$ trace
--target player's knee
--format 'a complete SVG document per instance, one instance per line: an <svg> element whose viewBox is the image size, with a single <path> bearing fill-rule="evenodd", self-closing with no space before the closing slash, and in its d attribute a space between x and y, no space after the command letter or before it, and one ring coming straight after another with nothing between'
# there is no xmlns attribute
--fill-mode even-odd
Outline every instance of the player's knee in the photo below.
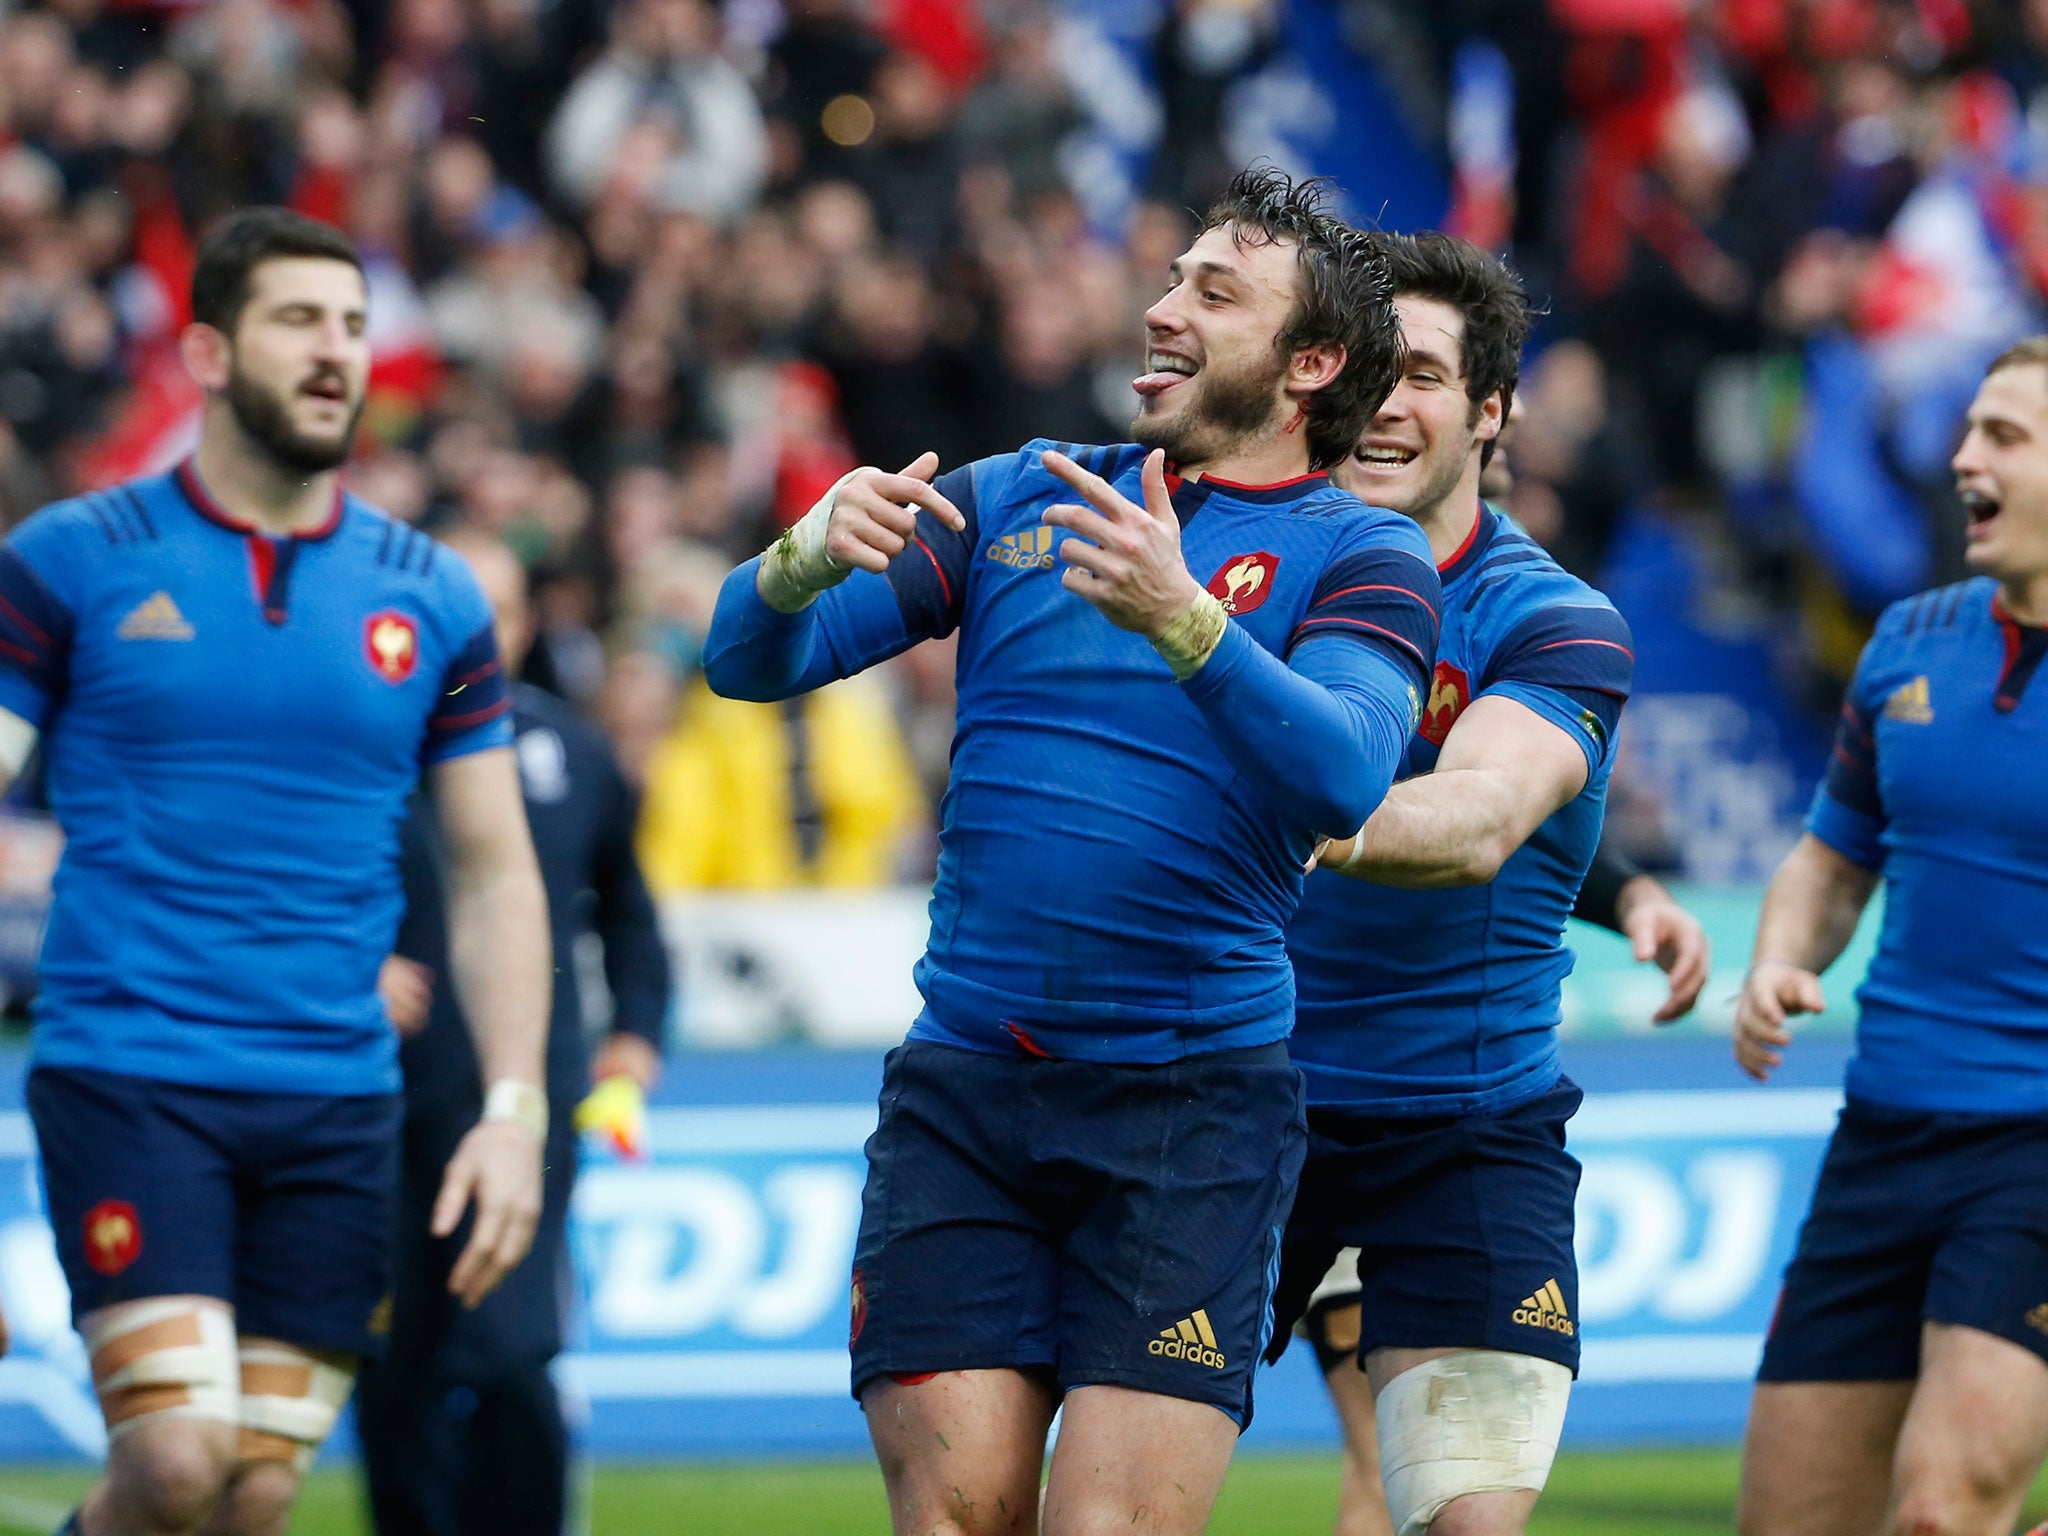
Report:
<svg viewBox="0 0 2048 1536"><path fill-rule="evenodd" d="M1426 1362L1396 1376L1378 1395L1376 1406L1382 1480L1396 1536L1418 1536L1435 1528L1443 1536L1454 1528L1435 1526L1440 1516L1475 1495L1521 1491L1531 1496L1541 1491L1555 1455L1571 1383L1570 1370L1554 1362L1499 1351L1462 1349Z"/></svg>
<svg viewBox="0 0 2048 1536"><path fill-rule="evenodd" d="M300 1474L290 1462L278 1460L242 1461L222 1495L209 1529L220 1536L283 1536L300 1486Z"/></svg>
<svg viewBox="0 0 2048 1536"><path fill-rule="evenodd" d="M123 1504L140 1515L148 1530L186 1532L198 1526L217 1505L234 1467L234 1440L231 1426L193 1421L159 1420L115 1442L110 1455L110 1473Z"/></svg>
<svg viewBox="0 0 2048 1536"><path fill-rule="evenodd" d="M1535 1491L1516 1489L1467 1494L1453 1499L1439 1511L1428 1527L1429 1536L1522 1536L1535 1500Z"/></svg>
<svg viewBox="0 0 2048 1536"><path fill-rule="evenodd" d="M1897 1536L1971 1536L2003 1530L2009 1522L2002 1518L2008 1506L2017 1502L2018 1477L1987 1464L1966 1459L1947 1465L1902 1465L1895 1474L1894 1511L1890 1529Z"/></svg>
<svg viewBox="0 0 2048 1536"><path fill-rule="evenodd" d="M323 1358L291 1345L265 1340L244 1342L240 1350L239 1453L242 1462L252 1468L275 1464L292 1473L292 1485L308 1469L333 1428L354 1384L353 1366L334 1358ZM266 1475L265 1483L278 1481Z"/></svg>

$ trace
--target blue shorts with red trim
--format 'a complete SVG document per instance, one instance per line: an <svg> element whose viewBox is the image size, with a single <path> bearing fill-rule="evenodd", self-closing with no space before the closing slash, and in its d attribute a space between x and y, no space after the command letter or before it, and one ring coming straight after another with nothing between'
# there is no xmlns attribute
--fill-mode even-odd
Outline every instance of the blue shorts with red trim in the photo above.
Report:
<svg viewBox="0 0 2048 1536"><path fill-rule="evenodd" d="M192 1294L216 1297L234 1306L239 1333L360 1355L378 1351L388 1314L392 1238L398 1178L402 1100L396 1095L325 1097L204 1088L100 1071L42 1066L27 1081L27 1100L41 1154L46 1204L71 1294L74 1322L107 1305L154 1296Z"/></svg>
<svg viewBox="0 0 2048 1536"><path fill-rule="evenodd" d="M1303 1154L1302 1078L1279 1043L1141 1066L993 1054L913 1040L888 1056L857 1244L851 1348L855 1396L879 1377L1001 1367L1044 1373L1062 1389L1106 1383L1214 1405L1244 1426L1251 1419L1253 1370L1270 1332L1281 1236Z"/></svg>

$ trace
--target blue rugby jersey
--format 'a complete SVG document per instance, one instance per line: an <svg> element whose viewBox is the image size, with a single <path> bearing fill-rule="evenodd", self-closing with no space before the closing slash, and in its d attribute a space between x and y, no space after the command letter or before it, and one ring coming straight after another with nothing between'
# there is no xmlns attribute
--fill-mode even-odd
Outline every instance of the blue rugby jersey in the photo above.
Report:
<svg viewBox="0 0 2048 1536"><path fill-rule="evenodd" d="M2033 679L2048 648L2048 630L2020 626L2005 613L1991 578L1978 578L1909 598L1885 610L1847 692L1829 771L1815 796L1806 828L1843 856L1884 876L1885 904L1877 952L1860 989L1856 1052L1848 1068L1846 1090L1851 1098L1918 1110L2033 1115L2048 1111L2048 690Z"/></svg>
<svg viewBox="0 0 2048 1536"><path fill-rule="evenodd" d="M1409 749L1405 776L1430 772L1457 716L1477 697L1497 694L1524 705L1566 731L1587 755L1585 789L1541 824L1486 885L1438 890L1394 889L1323 871L1311 875L1286 939L1297 975L1298 1016L1289 1051L1307 1079L1310 1104L1366 1114L1414 1117L1498 1112L1549 1089L1560 1075L1556 1035L1562 982L1573 962L1562 933L1599 839L1619 715L1630 685L1633 661L1628 627L1603 595L1564 571L1504 516L1484 506L1465 545L1442 567L1443 625L1427 709Z"/></svg>
<svg viewBox="0 0 2048 1536"><path fill-rule="evenodd" d="M1133 1064L1281 1040L1292 1022L1293 985L1279 930L1299 897L1302 865L1317 833L1370 809L1391 780L1435 652L1437 581L1424 538L1411 521L1361 503L1318 474L1264 489L1205 479L1171 484L1187 565L1234 617L1210 662L1180 686L1145 638L1119 629L1061 583L1060 532L1041 523L1044 509L1077 496L1040 464L1046 441L945 474L937 484L968 519L962 534L921 512L918 539L882 576L856 573L794 617L777 615L759 600L751 561L726 581L705 653L712 686L748 697L784 697L857 670L927 637L959 632L956 729L928 947L915 972L925 1003L911 1037ZM1065 448L1132 499L1141 499L1142 448ZM1286 771L1270 772L1273 759L1299 749Z"/></svg>
<svg viewBox="0 0 2048 1536"><path fill-rule="evenodd" d="M509 701L485 600L465 565L425 536L346 496L322 529L276 538L238 521L212 501L190 467L43 508L0 545L0 705L41 728L51 803L67 838L41 958L33 1057L40 1064L92 1067L207 1087L363 1095L397 1088L396 1044L374 987L399 919L398 828L422 765L510 742Z"/></svg>

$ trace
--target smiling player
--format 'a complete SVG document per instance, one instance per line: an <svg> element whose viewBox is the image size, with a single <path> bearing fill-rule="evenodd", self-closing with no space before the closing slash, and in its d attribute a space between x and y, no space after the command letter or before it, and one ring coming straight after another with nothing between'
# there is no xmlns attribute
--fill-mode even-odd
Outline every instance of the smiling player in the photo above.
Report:
<svg viewBox="0 0 2048 1536"><path fill-rule="evenodd" d="M2048 795L2048 697L2036 675L2048 647L2048 336L2021 342L1991 363L1951 464L1969 519L1966 556L1977 577L1894 604L1880 619L1847 692L1832 760L1801 839L1770 882L1737 1018L1737 1061L1755 1078L1769 1076L1789 1042L1788 1016L1824 1008L1818 976L1841 954L1880 879L1887 891L1877 951L1858 994L1859 1018L1845 1099L1762 1359L1746 1440L1739 1527L1748 1536L1848 1536L1852 1532L2007 1533L2048 1448Z"/></svg>
<svg viewBox="0 0 2048 1536"><path fill-rule="evenodd" d="M1564 1149L1564 1126L1582 1097L1558 1064L1559 985L1572 964L1562 936L1598 842L1617 721L1632 675L1628 630L1611 605L1480 500L1480 479L1511 402L1531 313L1520 283L1502 263L1464 241L1433 234L1373 237L1390 262L1407 368L1337 476L1363 499L1401 511L1427 534L1443 586L1444 620L1431 688L1402 778L1358 835L1326 848L1287 935L1300 997L1291 1054L1308 1078L1310 1145L1286 1241L1278 1320L1286 1324L1307 1305L1340 1250L1357 1249L1355 1287L1329 1277L1357 1300L1353 1336L1321 1340L1328 1381L1350 1445L1340 1531L1516 1536L1549 1472L1578 1355L1572 1213L1579 1165Z"/></svg>
<svg viewBox="0 0 2048 1536"><path fill-rule="evenodd" d="M450 1289L474 1305L526 1251L537 1209L545 1102L539 1088L550 970L544 901L524 818L489 610L462 563L339 489L370 366L361 260L343 235L278 208L231 217L199 249L183 358L207 393L198 452L175 471L42 509L0 546L0 757L11 775L41 739L53 808L67 838L42 955L29 1097L56 1239L109 1431L108 1471L65 1527L84 1536L275 1536L381 1325L398 1161L397 1053L375 987L398 920L397 823L423 769L434 787L454 864L453 952L491 1095L449 1163L433 1221L446 1234L473 1204L474 1223Z"/></svg>
<svg viewBox="0 0 2048 1536"><path fill-rule="evenodd" d="M1042 1531L1199 1532L1243 1423L1301 1145L1300 1077L1285 1057L1294 985L1280 936L1318 832L1354 825L1384 794L1414 721L1435 643L1436 578L1420 531L1331 487L1324 469L1345 455L1394 377L1399 353L1382 258L1318 207L1317 189L1262 170L1235 181L1145 317L1149 359L1130 445L1055 451L1044 442L928 480L929 454L900 476L857 471L777 547L727 581L707 648L707 677L719 691L763 699L788 697L958 628L958 714L929 947L915 972L926 1006L886 1068L854 1270L853 1371L901 1532L1036 1532L1047 1427L1065 1406L1044 1498Z"/></svg>

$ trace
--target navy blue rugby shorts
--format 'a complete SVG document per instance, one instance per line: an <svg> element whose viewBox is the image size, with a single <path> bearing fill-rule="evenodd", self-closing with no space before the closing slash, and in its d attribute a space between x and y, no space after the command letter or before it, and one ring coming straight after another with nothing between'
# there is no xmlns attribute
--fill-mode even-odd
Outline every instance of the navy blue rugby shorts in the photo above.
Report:
<svg viewBox="0 0 2048 1536"><path fill-rule="evenodd" d="M1830 1141L1811 1206L1784 1281L1758 1375L1765 1382L1907 1380L1917 1377L1923 1321L1967 1326L2006 1339L2048 1360L2048 1120L1915 1111L1850 1100Z"/></svg>
<svg viewBox="0 0 2048 1536"><path fill-rule="evenodd" d="M1545 1092L1497 1114L1438 1118L1370 1117L1317 1108L1308 1111L1309 1148L1286 1237L1272 1354L1275 1359L1341 1250L1358 1248L1358 1289L1319 1298L1318 1311L1361 1304L1357 1360L1381 1347L1494 1349L1554 1360L1577 1373L1580 1349L1573 1210L1581 1167L1565 1147L1565 1126L1584 1095L1567 1077ZM1334 1350L1317 1349L1326 1370L1337 1361Z"/></svg>
<svg viewBox="0 0 2048 1536"><path fill-rule="evenodd" d="M107 1305L155 1296L193 1294L219 1298L233 1306L238 1333L351 1354L376 1353L388 1324L392 1234L398 1182L402 1101L398 1095L320 1097L196 1087L108 1072L43 1066L30 1073L26 1095L40 1150L47 1208L71 1293L74 1322Z"/></svg>
<svg viewBox="0 0 2048 1536"><path fill-rule="evenodd" d="M1282 1042L1143 1067L989 1054L916 1040L892 1050L886 1062L878 1129L867 1145L869 1167L853 1275L852 1384L856 1396L879 1378L913 1379L946 1370L1010 1368L1043 1373L1061 1389L1106 1383L1214 1405L1243 1426L1251 1419L1253 1370L1270 1334L1281 1234L1303 1154L1302 1085Z"/></svg>

